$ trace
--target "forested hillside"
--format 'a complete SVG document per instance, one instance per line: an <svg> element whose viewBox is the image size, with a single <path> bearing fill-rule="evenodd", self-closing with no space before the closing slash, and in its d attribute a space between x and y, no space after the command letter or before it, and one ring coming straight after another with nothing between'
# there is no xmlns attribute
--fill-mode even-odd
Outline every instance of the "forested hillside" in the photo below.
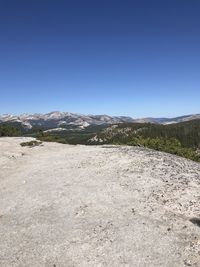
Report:
<svg viewBox="0 0 200 267"><path fill-rule="evenodd" d="M167 125L162 125L146 123L124 123L98 128L100 127L91 127L82 131L72 131L56 133L39 133L39 139L43 141L53 141L72 144L86 144L90 145L109 144L141 146L151 148L156 150L163 151L185 157L196 161L200 161L200 120L195 120L191 121Z"/></svg>
<svg viewBox="0 0 200 267"><path fill-rule="evenodd" d="M190 121L176 124L166 125L148 124L129 124L121 124L109 127L105 129L100 133L89 140L90 143L95 144L103 143L110 144L119 144L134 145L143 146L175 154L199 161L200 159L199 151L200 147L200 120L194 120Z"/></svg>
<svg viewBox="0 0 200 267"><path fill-rule="evenodd" d="M120 124L113 126L107 128L100 133L97 137L105 142L118 142L127 143L131 141L133 137L137 137L139 136L143 138L162 138L167 139L174 138L179 140L184 147L200 148L200 120L195 120L191 121L174 124L166 125L162 125L146 123L145 124L137 123Z"/></svg>
<svg viewBox="0 0 200 267"><path fill-rule="evenodd" d="M21 134L21 133L20 129L16 128L16 127L5 124L1 124L0 127L0 137L9 136L20 136Z"/></svg>
<svg viewBox="0 0 200 267"><path fill-rule="evenodd" d="M81 130L69 130L65 129L59 132L50 132L43 128L35 127L25 132L18 125L12 126L14 125L4 124L0 125L0 136L18 136L20 135L36 137L42 141L51 141L70 144L84 144L88 145L111 144L141 146L151 148L156 150L163 151L185 157L196 161L200 161L200 119L189 121L175 124L165 125L146 123L122 123L111 125L90 126Z"/></svg>

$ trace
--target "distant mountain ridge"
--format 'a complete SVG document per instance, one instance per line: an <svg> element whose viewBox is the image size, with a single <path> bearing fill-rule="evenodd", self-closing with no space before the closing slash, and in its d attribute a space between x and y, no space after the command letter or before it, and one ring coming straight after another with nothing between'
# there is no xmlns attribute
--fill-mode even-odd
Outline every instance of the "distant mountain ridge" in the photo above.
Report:
<svg viewBox="0 0 200 267"><path fill-rule="evenodd" d="M62 112L56 111L51 113L41 114L38 113L34 114L23 114L18 116L14 115L7 114L0 116L0 123L20 123L24 128L30 129L33 127L43 127L51 129L51 128L64 127L76 127L82 129L92 125L112 124L126 122L132 122L134 121L131 117L119 116L97 115L86 115L67 112Z"/></svg>
<svg viewBox="0 0 200 267"><path fill-rule="evenodd" d="M135 119L131 117L121 116L96 115L86 115L74 113L54 111L49 113L43 114L39 113L33 114L12 115L10 114L0 115L0 123L9 123L14 124L19 123L24 129L30 129L34 127L43 127L47 129L66 128L70 129L70 127L79 129L83 129L93 125L102 125L115 124L127 122L133 122L142 123L146 122L158 124L169 124L182 122L191 120L196 119L200 119L200 114L195 114L172 118L147 118Z"/></svg>
<svg viewBox="0 0 200 267"><path fill-rule="evenodd" d="M200 114L190 114L192 115L187 115L171 118L154 118L150 117L148 118L136 119L135 122L139 122L143 123L147 122L161 124L170 124L182 122L188 121L196 119L200 119Z"/></svg>

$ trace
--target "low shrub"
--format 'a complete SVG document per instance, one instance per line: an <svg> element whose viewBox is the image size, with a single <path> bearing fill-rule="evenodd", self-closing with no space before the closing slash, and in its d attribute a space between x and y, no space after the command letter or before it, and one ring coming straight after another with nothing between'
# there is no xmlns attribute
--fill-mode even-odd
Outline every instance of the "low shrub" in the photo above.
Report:
<svg viewBox="0 0 200 267"><path fill-rule="evenodd" d="M38 146L42 144L43 143L35 140L32 141L24 142L23 141L20 145L23 147L28 146L29 147L33 147Z"/></svg>

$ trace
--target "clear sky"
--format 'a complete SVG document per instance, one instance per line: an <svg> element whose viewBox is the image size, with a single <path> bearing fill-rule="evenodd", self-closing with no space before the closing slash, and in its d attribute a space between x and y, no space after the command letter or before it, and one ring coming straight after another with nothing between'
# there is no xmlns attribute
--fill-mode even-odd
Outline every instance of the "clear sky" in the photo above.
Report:
<svg viewBox="0 0 200 267"><path fill-rule="evenodd" d="M0 0L0 114L6 113L47 112L56 110L92 114L129 115L135 117L153 116L158 117L175 116L194 113L200 113L200 0L195 0Z"/></svg>

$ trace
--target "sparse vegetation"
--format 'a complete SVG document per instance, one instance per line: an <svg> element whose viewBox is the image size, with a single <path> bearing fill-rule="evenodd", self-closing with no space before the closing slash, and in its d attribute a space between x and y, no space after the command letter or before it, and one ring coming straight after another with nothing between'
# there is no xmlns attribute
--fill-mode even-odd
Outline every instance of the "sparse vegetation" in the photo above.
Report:
<svg viewBox="0 0 200 267"><path fill-rule="evenodd" d="M24 142L23 141L20 145L23 147L28 146L29 147L33 147L38 146L42 144L43 143L35 140L32 141Z"/></svg>

